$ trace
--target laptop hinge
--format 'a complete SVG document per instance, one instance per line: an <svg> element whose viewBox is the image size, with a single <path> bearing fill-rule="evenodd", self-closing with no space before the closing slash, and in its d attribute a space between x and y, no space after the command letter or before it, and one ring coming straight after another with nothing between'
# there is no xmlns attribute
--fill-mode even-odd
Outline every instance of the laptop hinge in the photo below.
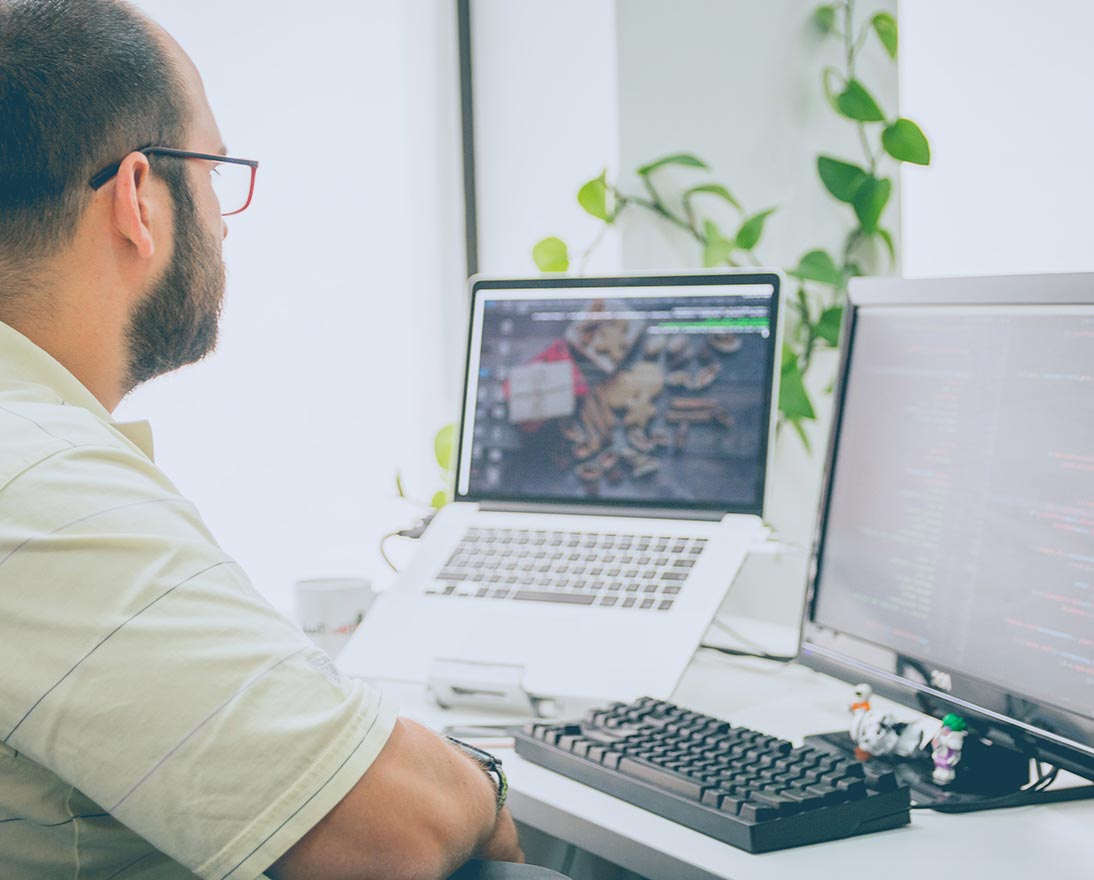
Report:
<svg viewBox="0 0 1094 880"><path fill-rule="evenodd" d="M522 502L480 501L477 506L484 511L603 516L690 520L718 522L726 516L726 511L673 508L669 509L652 507L648 508L587 505L580 506L559 504L533 504Z"/></svg>

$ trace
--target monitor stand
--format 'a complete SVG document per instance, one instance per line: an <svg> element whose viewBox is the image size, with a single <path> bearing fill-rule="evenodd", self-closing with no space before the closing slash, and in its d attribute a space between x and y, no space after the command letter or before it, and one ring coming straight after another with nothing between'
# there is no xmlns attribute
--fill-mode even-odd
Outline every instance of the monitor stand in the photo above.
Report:
<svg viewBox="0 0 1094 880"><path fill-rule="evenodd" d="M1094 798L1094 785L1043 790L1030 788L1030 756L983 739L967 737L954 782L943 787L932 780L934 766L928 746L908 758L891 755L870 758L870 765L882 771L893 771L901 783L909 786L914 804L946 812L970 812L1041 803L1049 803ZM855 759L854 744L848 732L837 731L806 736L804 743Z"/></svg>

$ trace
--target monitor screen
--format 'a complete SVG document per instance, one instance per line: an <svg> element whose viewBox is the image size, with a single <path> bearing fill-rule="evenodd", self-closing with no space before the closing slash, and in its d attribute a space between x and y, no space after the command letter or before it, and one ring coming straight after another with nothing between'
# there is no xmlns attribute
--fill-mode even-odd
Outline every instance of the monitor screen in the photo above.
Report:
<svg viewBox="0 0 1094 880"><path fill-rule="evenodd" d="M500 282L475 286L458 484L460 497L527 503L698 509L761 513L771 425L778 311L778 278L769 274L664 278L566 279L565 287L547 280L520 287Z"/></svg>
<svg viewBox="0 0 1094 880"><path fill-rule="evenodd" d="M803 649L843 663L850 679L874 669L917 690L966 703L961 709L979 710L1094 753L1094 405L1094 304L968 303L914 305L879 303L855 307L830 468Z"/></svg>

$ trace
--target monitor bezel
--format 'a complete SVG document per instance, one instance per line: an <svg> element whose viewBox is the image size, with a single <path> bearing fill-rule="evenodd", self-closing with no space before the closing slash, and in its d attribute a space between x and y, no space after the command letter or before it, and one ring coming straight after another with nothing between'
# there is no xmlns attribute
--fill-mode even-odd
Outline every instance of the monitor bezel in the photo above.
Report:
<svg viewBox="0 0 1094 880"><path fill-rule="evenodd" d="M851 282L844 322L832 425L826 455L819 510L810 554L798 660L804 665L852 683L866 682L879 694L937 718L952 711L970 720L977 734L1094 780L1094 719L950 668L934 668L929 663L815 621L815 612L821 577L826 524L832 494L846 390L854 354L856 322L860 311L889 307L1002 306L1094 306L1094 273L918 279L856 279Z"/></svg>
<svg viewBox="0 0 1094 880"><path fill-rule="evenodd" d="M572 276L521 278L474 276L469 280L469 315L460 414L467 412L471 381L472 347L479 298L495 290L543 290L547 299L554 290L582 288L683 287L735 286L769 284L775 289L772 299L774 338L769 348L765 406L769 415L762 439L765 454L756 503L735 505L713 502L669 502L646 505L636 500L593 498L588 499L505 495L461 490L461 477L465 462L465 418L458 419L454 500L458 501L544 512L563 510L578 513L636 516L682 516L713 517L731 514L763 516L770 490L778 407L779 359L782 343L784 277L780 270L766 268L726 271L703 271L579 277Z"/></svg>

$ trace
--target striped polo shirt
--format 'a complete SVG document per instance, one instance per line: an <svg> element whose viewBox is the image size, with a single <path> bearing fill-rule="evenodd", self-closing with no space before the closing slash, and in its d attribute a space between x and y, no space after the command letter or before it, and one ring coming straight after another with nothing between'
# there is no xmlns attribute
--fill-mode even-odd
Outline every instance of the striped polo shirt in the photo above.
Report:
<svg viewBox="0 0 1094 880"><path fill-rule="evenodd" d="M195 509L153 463L148 423L120 424L61 364L10 327L0 322L0 876L5 880L231 878L256 878L347 794L385 744L395 720L394 708L361 682L342 678L330 661L253 589L241 567L220 549Z"/></svg>

